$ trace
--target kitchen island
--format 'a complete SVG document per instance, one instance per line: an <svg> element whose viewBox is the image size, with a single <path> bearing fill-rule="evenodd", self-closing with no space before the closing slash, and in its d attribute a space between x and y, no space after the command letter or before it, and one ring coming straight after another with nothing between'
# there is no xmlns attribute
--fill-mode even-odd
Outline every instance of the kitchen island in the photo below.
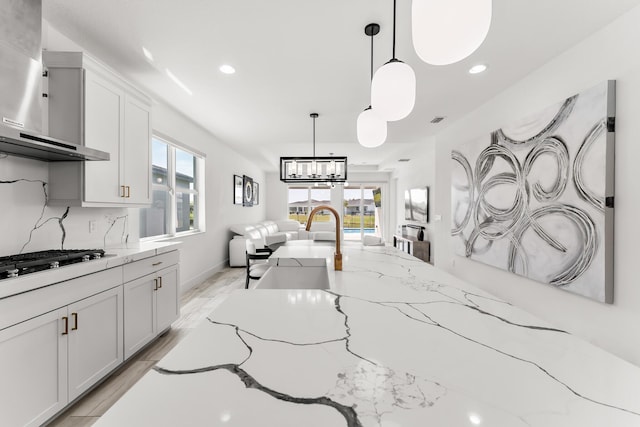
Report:
<svg viewBox="0 0 640 427"><path fill-rule="evenodd" d="M117 402L96 424L100 426L200 426L368 426L401 427L420 426L488 426L499 427L640 426L640 369L455 277L394 248L347 245L343 249L343 271L332 272L329 290L263 289L235 291L211 313L209 317Z"/></svg>

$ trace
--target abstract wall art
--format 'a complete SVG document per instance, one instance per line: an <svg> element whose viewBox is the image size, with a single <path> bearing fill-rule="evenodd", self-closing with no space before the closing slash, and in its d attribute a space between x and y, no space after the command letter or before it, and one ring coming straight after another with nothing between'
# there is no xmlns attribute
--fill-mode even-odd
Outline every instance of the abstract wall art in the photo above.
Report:
<svg viewBox="0 0 640 427"><path fill-rule="evenodd" d="M243 177L238 175L234 175L234 188L233 192L234 198L234 204L237 205L242 205L243 203Z"/></svg>
<svg viewBox="0 0 640 427"><path fill-rule="evenodd" d="M501 128L480 139L455 147L452 151L452 174L451 189L453 246L456 254L544 283L606 303L613 303L613 226L615 99L615 81L607 81L515 123Z"/></svg>

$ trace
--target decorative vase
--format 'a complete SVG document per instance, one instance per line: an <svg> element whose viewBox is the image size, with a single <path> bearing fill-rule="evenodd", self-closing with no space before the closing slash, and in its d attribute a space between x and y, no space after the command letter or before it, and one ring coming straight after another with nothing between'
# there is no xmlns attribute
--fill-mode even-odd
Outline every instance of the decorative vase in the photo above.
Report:
<svg viewBox="0 0 640 427"><path fill-rule="evenodd" d="M424 239L424 228L420 228L420 230L418 232L417 237L419 241L423 241Z"/></svg>

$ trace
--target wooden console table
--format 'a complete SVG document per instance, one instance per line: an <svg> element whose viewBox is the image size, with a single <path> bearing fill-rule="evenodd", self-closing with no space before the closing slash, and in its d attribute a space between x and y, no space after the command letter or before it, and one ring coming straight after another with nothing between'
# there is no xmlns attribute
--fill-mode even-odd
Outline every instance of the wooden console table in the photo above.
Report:
<svg viewBox="0 0 640 427"><path fill-rule="evenodd" d="M416 237L404 235L393 235L393 241L394 247L402 250L426 262L430 262L430 241L419 241Z"/></svg>

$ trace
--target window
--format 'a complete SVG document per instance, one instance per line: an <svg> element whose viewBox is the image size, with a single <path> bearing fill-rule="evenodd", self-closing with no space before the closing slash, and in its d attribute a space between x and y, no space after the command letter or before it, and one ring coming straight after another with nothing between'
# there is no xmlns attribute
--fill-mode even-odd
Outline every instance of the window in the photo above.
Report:
<svg viewBox="0 0 640 427"><path fill-rule="evenodd" d="M380 216L382 212L381 203L381 192L378 186L359 184L345 186L343 190L343 227L345 240L361 240L365 234L370 234L381 236L381 229ZM375 194L379 195L377 200Z"/></svg>
<svg viewBox="0 0 640 427"><path fill-rule="evenodd" d="M297 221L303 224L307 222L308 215L313 208L320 205L330 205L331 197L331 192L330 188L320 188L308 186L290 186L288 190L288 210L289 218ZM318 213L313 221L330 221L332 217L329 212L324 211Z"/></svg>
<svg viewBox="0 0 640 427"><path fill-rule="evenodd" d="M152 139L152 207L140 209L140 238L173 236L179 233L200 231L204 231L204 156L193 152L165 138L161 138L154 135Z"/></svg>

